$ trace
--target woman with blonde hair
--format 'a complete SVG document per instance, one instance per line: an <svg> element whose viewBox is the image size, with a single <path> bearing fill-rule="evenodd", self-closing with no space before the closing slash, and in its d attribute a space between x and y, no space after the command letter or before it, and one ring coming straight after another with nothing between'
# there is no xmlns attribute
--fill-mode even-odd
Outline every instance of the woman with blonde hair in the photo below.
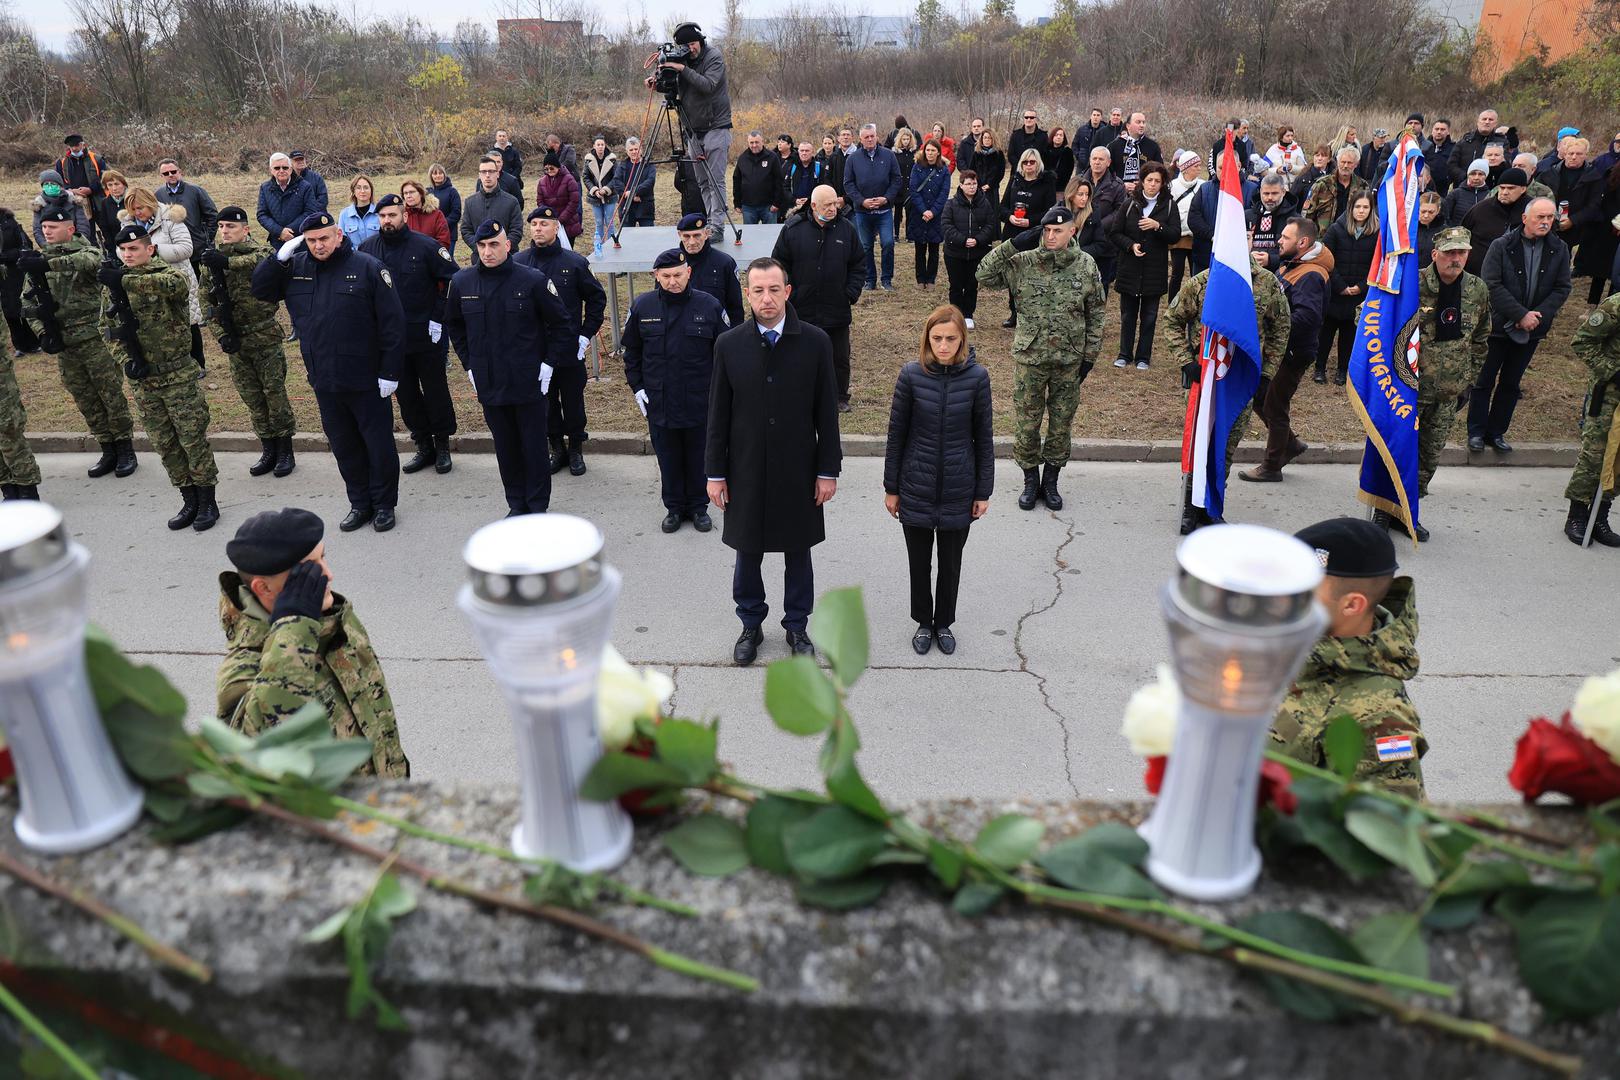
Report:
<svg viewBox="0 0 1620 1080"><path fill-rule="evenodd" d="M374 184L368 176L362 174L354 176L349 186L351 193L351 204L343 209L338 218L338 224L344 235L355 249L380 231L380 224L375 205Z"/></svg>
<svg viewBox="0 0 1620 1080"><path fill-rule="evenodd" d="M438 201L419 181L409 179L401 183L400 194L404 206L407 224L410 229L431 237L448 250L451 242L451 232L448 222L439 207Z"/></svg>
<svg viewBox="0 0 1620 1080"><path fill-rule="evenodd" d="M918 359L905 364L899 375L891 407L884 470L885 509L902 524L908 554L914 651L923 656L936 644L948 656L957 648L953 632L963 553L970 525L988 510L994 479L991 385L987 371L977 364L961 312L951 305L936 307L925 320ZM931 589L933 550L940 552L937 582Z"/></svg>
<svg viewBox="0 0 1620 1080"><path fill-rule="evenodd" d="M908 239L905 223L910 220L910 178L915 163L918 144L911 128L903 128L896 131L893 149L900 174L900 190L894 206L893 219L894 233L897 243Z"/></svg>
<svg viewBox="0 0 1620 1080"><path fill-rule="evenodd" d="M188 308L191 325L191 354L199 367L198 378L202 377L204 364L203 341L200 325L202 321L197 278L190 261L193 251L193 241L187 225L185 207L179 204L159 205L152 191L145 188L133 186L128 188L124 201L124 209L117 214L120 224L135 223L145 227L156 248L156 253L168 266L181 274L188 283Z"/></svg>

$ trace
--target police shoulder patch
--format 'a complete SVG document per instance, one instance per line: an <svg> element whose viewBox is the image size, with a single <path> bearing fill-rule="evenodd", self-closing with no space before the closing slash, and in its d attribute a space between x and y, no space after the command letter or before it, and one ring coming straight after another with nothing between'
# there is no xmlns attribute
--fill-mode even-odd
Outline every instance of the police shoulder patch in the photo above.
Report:
<svg viewBox="0 0 1620 1080"><path fill-rule="evenodd" d="M385 266L379 269L379 275L383 283L388 287L392 289L393 285L391 274Z"/></svg>
<svg viewBox="0 0 1620 1080"><path fill-rule="evenodd" d="M1589 325L1596 327L1601 325L1604 321L1604 313L1600 310L1594 312L1589 316L1587 321Z"/></svg>

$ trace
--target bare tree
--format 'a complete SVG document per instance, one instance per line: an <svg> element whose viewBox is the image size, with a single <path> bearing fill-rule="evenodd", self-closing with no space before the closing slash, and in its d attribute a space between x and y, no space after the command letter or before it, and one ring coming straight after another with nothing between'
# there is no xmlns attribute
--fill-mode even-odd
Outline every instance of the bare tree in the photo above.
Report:
<svg viewBox="0 0 1620 1080"><path fill-rule="evenodd" d="M47 64L41 54L34 34L7 11L0 9L0 119L9 124L44 124L51 117L54 107L62 101L65 88L62 80Z"/></svg>
<svg viewBox="0 0 1620 1080"><path fill-rule="evenodd" d="M91 72L110 100L126 103L130 111L141 116L151 115L154 107L154 93L161 52L167 41L171 9L169 0L71 0L71 7L79 22L77 33L78 45Z"/></svg>

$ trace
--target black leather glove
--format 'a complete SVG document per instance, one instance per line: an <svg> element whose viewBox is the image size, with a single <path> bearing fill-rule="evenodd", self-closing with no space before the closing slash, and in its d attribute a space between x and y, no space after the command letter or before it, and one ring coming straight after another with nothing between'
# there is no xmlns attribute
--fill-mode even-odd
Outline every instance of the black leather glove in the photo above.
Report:
<svg viewBox="0 0 1620 1080"><path fill-rule="evenodd" d="M1181 365L1180 369L1182 380L1181 384L1183 389L1190 389L1199 378L1201 371L1201 364L1196 361L1191 361Z"/></svg>
<svg viewBox="0 0 1620 1080"><path fill-rule="evenodd" d="M15 265L19 263L21 255L25 253L25 249L18 248L0 252L0 265L7 266Z"/></svg>
<svg viewBox="0 0 1620 1080"><path fill-rule="evenodd" d="M21 272L28 273L48 269L48 258L36 250L28 250L12 253L15 263Z"/></svg>
<svg viewBox="0 0 1620 1080"><path fill-rule="evenodd" d="M277 597L272 614L272 623L288 616L318 619L322 616L323 602L328 582L326 574L318 563L304 560L291 570L282 591Z"/></svg>
<svg viewBox="0 0 1620 1080"><path fill-rule="evenodd" d="M1471 386L1465 388L1458 396L1456 400L1456 407L1459 411L1467 408L1471 399L1473 388Z"/></svg>
<svg viewBox="0 0 1620 1080"><path fill-rule="evenodd" d="M140 380L150 376L150 366L144 359L139 361L132 358L126 361L124 365L126 376L133 380Z"/></svg>
<svg viewBox="0 0 1620 1080"><path fill-rule="evenodd" d="M121 265L102 265L97 273L97 280L102 284L113 288L120 285L127 269Z"/></svg>
<svg viewBox="0 0 1620 1080"><path fill-rule="evenodd" d="M1083 361L1080 366L1076 385L1083 384L1095 366L1095 361Z"/></svg>
<svg viewBox="0 0 1620 1080"><path fill-rule="evenodd" d="M224 271L229 267L229 257L217 248L209 248L203 252L200 261L211 270Z"/></svg>

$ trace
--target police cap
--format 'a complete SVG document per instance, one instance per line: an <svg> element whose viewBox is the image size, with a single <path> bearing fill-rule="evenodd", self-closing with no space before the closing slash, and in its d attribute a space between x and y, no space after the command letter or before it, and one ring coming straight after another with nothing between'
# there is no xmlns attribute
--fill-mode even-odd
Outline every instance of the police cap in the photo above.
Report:
<svg viewBox="0 0 1620 1080"><path fill-rule="evenodd" d="M143 241L152 242L146 227L134 223L130 223L123 226L116 234L114 240L114 247L136 241Z"/></svg>
<svg viewBox="0 0 1620 1080"><path fill-rule="evenodd" d="M321 518L307 509L287 507L279 510L260 512L246 519L226 546L226 556L240 573L260 576L273 575L289 570L307 557L323 539L324 527Z"/></svg>
<svg viewBox="0 0 1620 1080"><path fill-rule="evenodd" d="M1467 251L1472 249L1472 240L1470 231L1466 227L1458 225L1441 230L1434 236L1434 251Z"/></svg>
<svg viewBox="0 0 1620 1080"><path fill-rule="evenodd" d="M699 213L689 213L682 217L677 224L677 232L705 229L706 224L705 216Z"/></svg>
<svg viewBox="0 0 1620 1080"><path fill-rule="evenodd" d="M1386 530L1365 519L1339 517L1319 522L1297 532L1295 537L1314 549L1327 577L1372 578L1393 575L1398 568L1393 542Z"/></svg>
<svg viewBox="0 0 1620 1080"><path fill-rule="evenodd" d="M330 227L335 223L333 219L327 212L316 212L308 215L301 223L300 232L305 234L320 229Z"/></svg>
<svg viewBox="0 0 1620 1080"><path fill-rule="evenodd" d="M249 220L247 213L244 208L232 205L219 210L217 221L223 223L228 222L246 224Z"/></svg>
<svg viewBox="0 0 1620 1080"><path fill-rule="evenodd" d="M653 265L654 270L670 268L678 266L685 265L687 261L685 252L678 248L673 248L661 252L655 259Z"/></svg>
<svg viewBox="0 0 1620 1080"><path fill-rule="evenodd" d="M1041 221L1041 226L1062 225L1070 223L1075 219L1072 210L1065 206L1054 206L1046 212Z"/></svg>
<svg viewBox="0 0 1620 1080"><path fill-rule="evenodd" d="M547 205L538 205L529 211L525 221L532 221L538 219L553 220L557 220L555 209Z"/></svg>
<svg viewBox="0 0 1620 1080"><path fill-rule="evenodd" d="M375 209L379 211L384 208L404 205L401 198L398 194L389 193L380 198L375 205Z"/></svg>
<svg viewBox="0 0 1620 1080"><path fill-rule="evenodd" d="M504 229L502 225L493 219L485 219L478 227L474 235L476 241L484 241L504 235Z"/></svg>
<svg viewBox="0 0 1620 1080"><path fill-rule="evenodd" d="M74 222L73 214L63 207L53 207L43 212L40 218L41 222Z"/></svg>

